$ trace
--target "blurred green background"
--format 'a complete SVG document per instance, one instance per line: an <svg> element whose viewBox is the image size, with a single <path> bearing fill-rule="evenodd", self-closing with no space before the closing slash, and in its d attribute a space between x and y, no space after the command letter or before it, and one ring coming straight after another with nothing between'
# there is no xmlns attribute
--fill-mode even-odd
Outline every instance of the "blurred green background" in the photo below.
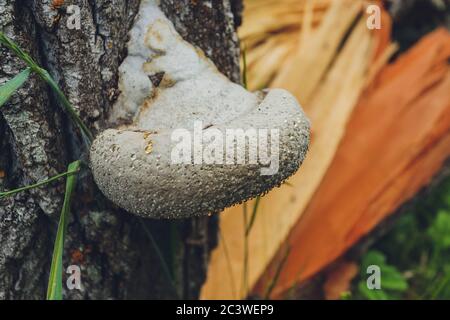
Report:
<svg viewBox="0 0 450 320"><path fill-rule="evenodd" d="M353 283L351 292L343 296L343 298L358 299L450 299L450 177L446 179L414 205L414 207L398 217L389 232L378 240L360 259L360 273ZM366 271L368 265L378 265L381 269L381 290L369 290L366 285L367 275Z"/></svg>

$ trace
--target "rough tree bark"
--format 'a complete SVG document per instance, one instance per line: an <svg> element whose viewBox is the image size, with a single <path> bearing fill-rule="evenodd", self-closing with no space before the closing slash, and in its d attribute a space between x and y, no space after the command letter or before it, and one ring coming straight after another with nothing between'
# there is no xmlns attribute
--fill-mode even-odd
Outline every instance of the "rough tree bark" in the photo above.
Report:
<svg viewBox="0 0 450 320"><path fill-rule="evenodd" d="M66 242L64 265L78 264L82 271L82 291L64 291L64 297L70 299L196 298L206 275L206 266L210 250L216 245L217 217L198 218L175 222L146 220L143 226L137 218L120 210L107 201L96 188L89 173L85 173L81 178L73 203L72 217ZM117 70L126 53L127 35L139 7L139 0L64 0L62 7L55 7L52 0L0 0L0 28L47 69L58 82L83 119L95 133L108 126L106 121L109 111L117 96ZM0 189L5 190L39 181L64 171L70 161L86 156L80 136L60 107L51 91L34 75L0 112ZM0 201L0 299L41 299L45 296L54 239L64 191L64 181ZM235 29L240 20L241 2L233 0L191 1L187 0L161 0L161 7L183 37L203 49L216 63L221 70L234 81L239 82L239 47ZM24 68L24 64L3 47L0 50L0 85ZM70 30L66 24L67 16L66 7L76 3L81 9L81 30ZM161 260L155 250L148 231L152 234L161 251L168 266L174 285L163 271Z"/></svg>

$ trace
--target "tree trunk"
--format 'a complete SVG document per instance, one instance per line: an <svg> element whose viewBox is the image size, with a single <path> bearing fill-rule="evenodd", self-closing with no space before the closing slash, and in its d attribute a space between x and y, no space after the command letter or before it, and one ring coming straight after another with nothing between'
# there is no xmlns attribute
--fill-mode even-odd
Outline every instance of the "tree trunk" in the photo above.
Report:
<svg viewBox="0 0 450 320"><path fill-rule="evenodd" d="M65 245L64 266L77 265L81 268L82 291L65 289L63 297L70 299L193 298L197 298L205 277L209 252L216 245L217 217L198 218L176 221L141 220L119 209L106 200L96 187L89 172L85 170L79 180L79 184L74 196L71 218ZM107 125L108 112L117 97L118 67L126 55L127 34L132 25L139 6L139 0L65 0L61 7L51 0L0 0L0 28L51 73L79 113L84 122L95 132L102 131ZM79 133L59 106L53 93L37 76L32 76L27 82L0 111L0 190L7 190L39 181L64 171L69 162L81 158L87 159L87 151L83 144ZM44 299L46 291L54 239L64 193L64 181L0 200L0 299ZM234 81L239 82L239 48L235 29L240 20L241 2L234 0L191 1L187 0L161 0L161 8L186 40L202 48L224 73ZM24 69L25 65L5 48L0 47L0 84ZM65 9L71 4L77 4L81 10L81 30L70 30L66 23L69 15Z"/></svg>

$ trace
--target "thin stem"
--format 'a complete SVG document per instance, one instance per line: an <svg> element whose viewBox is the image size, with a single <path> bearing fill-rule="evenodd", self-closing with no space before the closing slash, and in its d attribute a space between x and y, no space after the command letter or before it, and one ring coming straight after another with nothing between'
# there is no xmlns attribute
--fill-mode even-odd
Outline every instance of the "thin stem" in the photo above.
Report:
<svg viewBox="0 0 450 320"><path fill-rule="evenodd" d="M21 192L40 187L47 184L51 183L61 178L75 174L79 171L79 168L75 169L77 170L68 171L64 173L59 174L46 180L39 182L38 183L26 186L20 188L5 192L0 192L0 199L3 198L8 197Z"/></svg>
<svg viewBox="0 0 450 320"><path fill-rule="evenodd" d="M247 226L248 222L247 203L243 203L243 214L244 236L244 251L243 272L243 280L241 289L242 291L242 297L246 296L248 292L248 264L249 256L248 251L249 253L248 242L248 236L246 233Z"/></svg>
<svg viewBox="0 0 450 320"><path fill-rule="evenodd" d="M441 292L447 287L447 285L450 281L450 275L448 275L442 280L440 282L437 286L437 287L433 292L431 296L432 301L433 300L436 300Z"/></svg>
<svg viewBox="0 0 450 320"><path fill-rule="evenodd" d="M171 273L162 253L151 232L146 225L144 220L142 218L138 218L142 226L144 231L147 235L161 263L162 269L170 283L176 296L178 299L180 298L174 281L171 275Z"/></svg>
<svg viewBox="0 0 450 320"><path fill-rule="evenodd" d="M62 300L63 296L62 291L63 266L62 264L64 249L64 243L70 217L72 195L75 189L77 178L76 174L67 177L66 186L63 207L61 211L60 220L59 220L57 233L54 246L47 291L47 300ZM68 165L68 172L79 172L81 165L81 161L77 160Z"/></svg>
<svg viewBox="0 0 450 320"><path fill-rule="evenodd" d="M219 234L220 240L222 244L224 251L225 256L227 264L228 271L230 276L231 284L232 294L234 298L237 298L237 293L235 285L235 281L234 279L232 267L230 258L229 257L228 249L226 244L225 239L222 232L220 228L219 229Z"/></svg>
<svg viewBox="0 0 450 320"><path fill-rule="evenodd" d="M4 33L0 31L0 42L8 48L18 56L22 60L49 85L53 89L64 108L68 113L71 118L79 127L82 133L86 136L90 144L93 140L93 135L87 127L83 122L69 101L65 96L62 91L54 80L50 75L47 70L42 68L25 52L13 41L7 37Z"/></svg>
<svg viewBox="0 0 450 320"><path fill-rule="evenodd" d="M47 71L43 69L43 73L41 76L42 79L46 81L57 95L60 102L61 102L71 118L79 127L81 131L87 138L90 144L91 144L94 138L90 131L81 119L69 101L56 83Z"/></svg>
<svg viewBox="0 0 450 320"><path fill-rule="evenodd" d="M277 267L275 274L268 286L264 296L264 299L269 299L271 294L277 283L281 274L281 272L286 262L290 252L290 246L287 246L285 253L282 258L282 259Z"/></svg>
<svg viewBox="0 0 450 320"><path fill-rule="evenodd" d="M261 197L259 196L257 196L255 200L255 202L253 208L252 215L249 224L248 223L245 233L246 231L246 236L248 236L252 228L255 221L256 216L257 214L260 201Z"/></svg>
<svg viewBox="0 0 450 320"><path fill-rule="evenodd" d="M242 77L243 85L245 89L248 89L247 72L247 65L246 48L245 43L243 43L242 55L243 61L243 68Z"/></svg>

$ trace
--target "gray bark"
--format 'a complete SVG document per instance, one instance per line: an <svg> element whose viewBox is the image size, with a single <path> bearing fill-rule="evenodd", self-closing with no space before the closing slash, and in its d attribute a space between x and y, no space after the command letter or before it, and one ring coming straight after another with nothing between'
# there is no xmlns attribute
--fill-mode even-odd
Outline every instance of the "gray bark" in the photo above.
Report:
<svg viewBox="0 0 450 320"><path fill-rule="evenodd" d="M206 275L206 267L210 250L216 245L217 217L198 218L181 221L167 221L141 220L115 207L105 199L95 186L88 171L82 175L74 198L72 214L65 250L64 267L74 264L81 266L83 291L64 291L66 299L196 298ZM139 0L66 0L60 8L54 8L51 0L0 0L0 28L51 73L90 129L97 133L105 128L108 113L117 96L118 67L126 55L127 34L132 25L139 6ZM0 112L0 189L5 190L39 181L64 171L70 161L87 156L79 134L60 107L50 89L34 75ZM64 193L64 180L46 187L17 195L0 201L0 299L43 299L45 295L56 228ZM235 29L240 19L240 2L231 0L212 1L162 0L161 7L185 39L201 47L233 81L239 82L239 47ZM2 47L0 51L0 84L24 69L24 64ZM66 23L67 17L66 6L76 4L81 7L82 30L68 30ZM175 283L171 285L147 231L152 234L162 253Z"/></svg>

